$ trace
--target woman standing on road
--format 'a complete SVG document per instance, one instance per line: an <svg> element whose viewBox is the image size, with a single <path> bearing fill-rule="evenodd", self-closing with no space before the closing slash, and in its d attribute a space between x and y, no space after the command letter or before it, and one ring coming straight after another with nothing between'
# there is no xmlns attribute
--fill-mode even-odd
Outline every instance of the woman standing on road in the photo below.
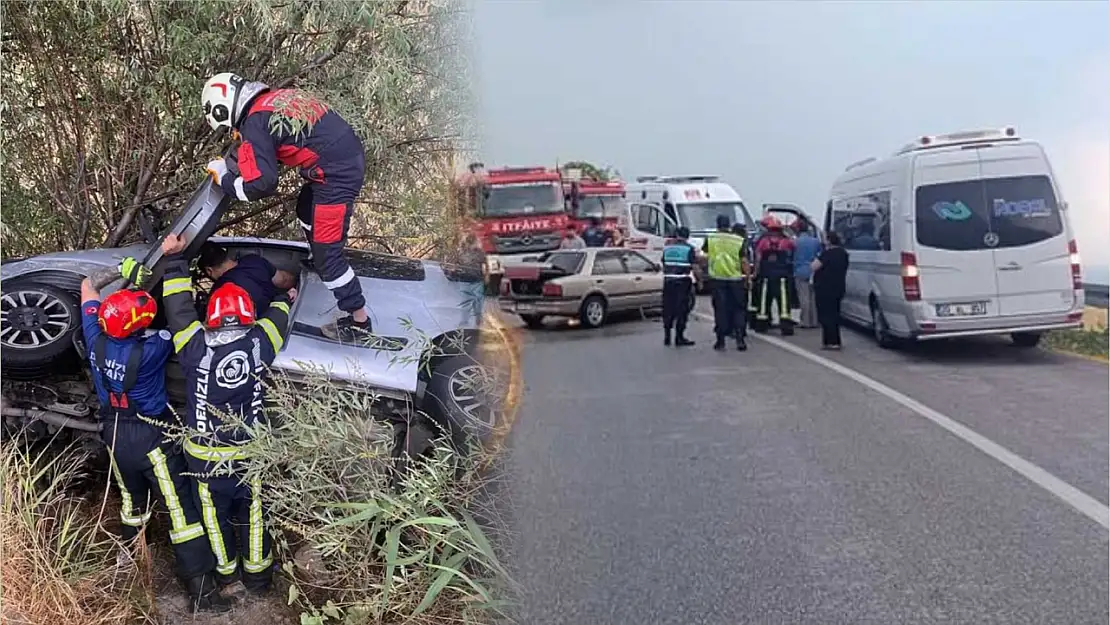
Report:
<svg viewBox="0 0 1110 625"><path fill-rule="evenodd" d="M830 231L827 235L827 246L810 265L813 271L813 284L818 320L822 328L822 349L837 350L841 348L840 327L840 305L845 293L846 274L849 266L849 255L843 247L839 234Z"/></svg>

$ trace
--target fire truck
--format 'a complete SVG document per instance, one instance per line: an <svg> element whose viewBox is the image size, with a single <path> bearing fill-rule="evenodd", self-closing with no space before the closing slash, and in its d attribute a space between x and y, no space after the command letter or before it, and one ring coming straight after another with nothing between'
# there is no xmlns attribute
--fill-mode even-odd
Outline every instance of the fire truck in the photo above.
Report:
<svg viewBox="0 0 1110 625"><path fill-rule="evenodd" d="M582 179L580 171L571 169L564 172L563 183L563 191L567 199L569 219L579 233L589 226L592 218L599 218L606 229L614 229L622 228L622 233L628 235L621 221L626 211L624 182L618 181L603 181L591 179Z"/></svg>
<svg viewBox="0 0 1110 625"><path fill-rule="evenodd" d="M455 189L457 210L473 224L474 231L486 255L484 270L487 288L496 294L505 264L559 248L564 231L568 225L561 177L558 170L544 167L509 167L486 170L482 163L472 163L468 168L468 172L456 180Z"/></svg>

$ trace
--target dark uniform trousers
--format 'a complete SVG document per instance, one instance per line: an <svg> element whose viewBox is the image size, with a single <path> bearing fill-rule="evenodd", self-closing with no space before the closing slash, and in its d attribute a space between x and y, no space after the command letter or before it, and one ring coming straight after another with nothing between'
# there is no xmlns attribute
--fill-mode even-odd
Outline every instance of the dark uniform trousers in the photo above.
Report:
<svg viewBox="0 0 1110 625"><path fill-rule="evenodd" d="M353 195L346 187L339 189L329 189L327 184L308 183L303 185L297 200L298 219L310 245L314 267L324 284L336 297L338 309L348 313L365 307L365 300L359 281L344 254L349 229L359 184ZM361 153L354 158L363 159Z"/></svg>
<svg viewBox="0 0 1110 625"><path fill-rule="evenodd" d="M215 564L213 554L205 537L205 530L191 494L189 479L185 476L186 462L180 451L166 441L163 429L145 421L140 417L102 418L102 437L110 452L113 475L120 489L121 503L121 534L125 540L133 540L151 517L150 497L152 493L162 502L170 516L170 541L174 551L176 572L181 579L187 580L212 572ZM162 419L172 414L168 412Z"/></svg>
<svg viewBox="0 0 1110 625"><path fill-rule="evenodd" d="M222 583L233 581L241 561L243 585L249 588L266 588L271 581L273 566L271 536L264 523L265 513L261 496L262 486L259 477L247 480L237 474L222 476L205 476L195 480L197 502L209 531L208 535L215 558L215 569Z"/></svg>
<svg viewBox="0 0 1110 625"><path fill-rule="evenodd" d="M746 281L742 279L730 280L712 279L711 284L715 326L715 333L719 340L731 336L739 339L746 336L747 318L747 304L748 298Z"/></svg>
<svg viewBox="0 0 1110 625"><path fill-rule="evenodd" d="M791 317L791 308L796 300L793 277L787 276L765 276L758 278L758 300L756 321L753 327L759 332L765 332L770 326L772 311L777 309L780 322L780 330L783 335L793 335L793 321Z"/></svg>
<svg viewBox="0 0 1110 625"><path fill-rule="evenodd" d="M663 323L665 331L674 328L679 335L683 335L686 328L691 307L691 297L693 281L688 277L679 277L673 278L665 277L663 287Z"/></svg>

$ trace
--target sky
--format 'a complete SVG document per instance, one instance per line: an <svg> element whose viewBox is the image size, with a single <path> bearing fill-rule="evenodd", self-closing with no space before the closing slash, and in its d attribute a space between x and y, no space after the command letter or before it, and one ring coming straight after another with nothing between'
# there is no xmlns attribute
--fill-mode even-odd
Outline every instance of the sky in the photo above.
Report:
<svg viewBox="0 0 1110 625"><path fill-rule="evenodd" d="M751 211L766 202L792 202L821 218L831 184L850 162L889 154L922 134L1014 126L1021 136L1040 141L1048 153L1070 211L1089 276L1105 283L1110 259L1110 3L1103 0L1039 2L833 2L591 0L473 0L473 57L481 159L489 166L518 166L582 160L616 167L626 180L642 174L717 173L738 190Z"/></svg>

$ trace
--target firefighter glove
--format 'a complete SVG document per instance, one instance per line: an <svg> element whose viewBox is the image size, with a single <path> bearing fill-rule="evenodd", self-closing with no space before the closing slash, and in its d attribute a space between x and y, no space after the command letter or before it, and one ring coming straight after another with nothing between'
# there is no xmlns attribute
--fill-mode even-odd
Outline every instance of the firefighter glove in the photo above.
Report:
<svg viewBox="0 0 1110 625"><path fill-rule="evenodd" d="M215 184L219 185L222 181L222 178L228 173L228 169L226 163L223 158L217 158L208 163L206 170L213 180Z"/></svg>
<svg viewBox="0 0 1110 625"><path fill-rule="evenodd" d="M119 266L120 275L136 286L140 287L144 286L145 281L149 279L151 271L140 262L131 256L123 259Z"/></svg>

